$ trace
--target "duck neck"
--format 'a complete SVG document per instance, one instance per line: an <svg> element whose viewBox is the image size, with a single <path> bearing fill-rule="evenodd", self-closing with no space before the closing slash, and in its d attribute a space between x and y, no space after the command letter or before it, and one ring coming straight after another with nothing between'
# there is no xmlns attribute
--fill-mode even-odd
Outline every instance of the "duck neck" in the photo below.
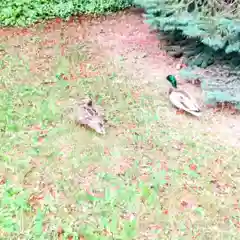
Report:
<svg viewBox="0 0 240 240"><path fill-rule="evenodd" d="M169 90L168 94L170 95L173 91L174 90L171 86L171 88L169 88Z"/></svg>

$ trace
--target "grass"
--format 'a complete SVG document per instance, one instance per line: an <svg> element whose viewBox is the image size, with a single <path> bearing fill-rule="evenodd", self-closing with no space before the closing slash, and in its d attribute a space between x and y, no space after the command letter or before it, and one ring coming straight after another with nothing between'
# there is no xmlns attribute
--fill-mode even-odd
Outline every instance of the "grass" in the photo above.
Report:
<svg viewBox="0 0 240 240"><path fill-rule="evenodd" d="M60 45L54 43L51 47L43 46L38 55L30 52L31 47L41 46L41 36L26 36L21 38L22 46L17 52L10 41L2 39L0 89L0 125L1 129L0 148L1 165L0 206L0 239L7 239L138 239L240 239L239 207L238 200L239 192L238 187L239 179L238 172L240 151L230 146L224 145L213 135L205 133L204 126L190 118L182 125L178 117L173 114L169 104L149 87L138 89L127 84L127 78L120 82L118 74L108 74L104 71L92 77L83 77L78 65L92 58L88 47L82 44L66 46L65 56L61 56ZM107 117L116 127L108 129L108 134L103 137L85 129L74 126L63 114L70 98L87 95L93 97L105 108ZM61 73L69 77L73 72L75 80L68 81L57 77ZM91 71L97 71L96 66L90 65ZM157 115L156 104L160 111Z"/></svg>

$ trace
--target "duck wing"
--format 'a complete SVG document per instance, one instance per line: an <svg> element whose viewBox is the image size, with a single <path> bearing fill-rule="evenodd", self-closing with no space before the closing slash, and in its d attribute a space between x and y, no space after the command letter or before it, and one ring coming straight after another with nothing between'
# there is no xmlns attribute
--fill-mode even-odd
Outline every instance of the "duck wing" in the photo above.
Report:
<svg viewBox="0 0 240 240"><path fill-rule="evenodd" d="M199 112L201 111L199 106L198 105L196 101L188 92L181 90L177 90L177 91L179 94L179 99L181 103L183 106L191 111Z"/></svg>
<svg viewBox="0 0 240 240"><path fill-rule="evenodd" d="M193 115L198 117L201 115L201 111L197 104L193 101L192 100L191 96L187 93L184 91L178 90L174 91L176 90L172 91L170 95L169 96L170 101L171 101L174 106L180 109L182 109L187 112L192 114Z"/></svg>

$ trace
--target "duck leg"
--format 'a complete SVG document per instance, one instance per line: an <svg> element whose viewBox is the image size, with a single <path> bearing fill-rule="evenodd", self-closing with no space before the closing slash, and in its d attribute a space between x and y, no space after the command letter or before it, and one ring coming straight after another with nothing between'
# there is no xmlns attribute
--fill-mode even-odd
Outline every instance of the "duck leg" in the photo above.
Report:
<svg viewBox="0 0 240 240"><path fill-rule="evenodd" d="M177 115L182 115L186 112L182 109L177 109L176 112Z"/></svg>

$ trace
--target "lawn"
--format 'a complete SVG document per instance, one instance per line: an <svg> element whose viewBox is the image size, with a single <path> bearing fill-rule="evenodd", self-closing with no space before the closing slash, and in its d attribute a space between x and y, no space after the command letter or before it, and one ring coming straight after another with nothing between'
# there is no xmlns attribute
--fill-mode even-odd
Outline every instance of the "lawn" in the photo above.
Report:
<svg viewBox="0 0 240 240"><path fill-rule="evenodd" d="M0 206L0 239L7 239L117 239L121 240L142 239L240 239L239 200L239 164L240 150L230 145L223 144L219 138L210 132L206 132L206 124L187 116L183 122L181 116L176 115L170 104L150 86L138 87L128 84L128 77L112 70L110 61L95 63L97 56L88 42L70 41L62 43L61 33L57 37L54 32L43 34L44 23L31 28L31 33L2 36L0 40L0 57L1 61L0 88L1 101L0 110L1 143L0 154L1 159L0 186L1 201ZM84 128L77 126L70 122L64 112L71 99L90 96L106 110L106 117L113 126L108 128L106 136L101 136Z"/></svg>

